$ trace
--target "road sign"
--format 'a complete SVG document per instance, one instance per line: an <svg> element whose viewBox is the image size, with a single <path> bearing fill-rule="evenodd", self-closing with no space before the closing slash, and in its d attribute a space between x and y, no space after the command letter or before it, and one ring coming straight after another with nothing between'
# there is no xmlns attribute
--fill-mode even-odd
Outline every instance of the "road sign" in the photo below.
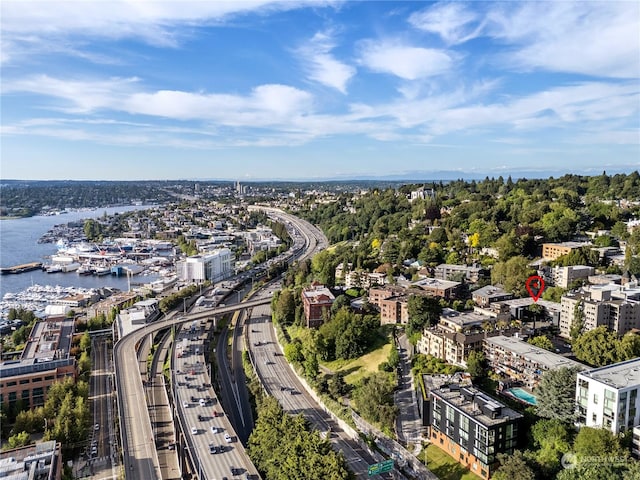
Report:
<svg viewBox="0 0 640 480"><path fill-rule="evenodd" d="M392 470L394 465L394 459L390 459L368 466L368 476L372 476L388 472Z"/></svg>

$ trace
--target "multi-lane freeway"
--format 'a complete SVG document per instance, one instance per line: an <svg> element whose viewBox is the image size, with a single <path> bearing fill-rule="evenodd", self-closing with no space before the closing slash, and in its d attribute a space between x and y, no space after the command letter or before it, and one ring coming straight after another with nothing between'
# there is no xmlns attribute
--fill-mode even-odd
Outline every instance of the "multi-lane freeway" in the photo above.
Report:
<svg viewBox="0 0 640 480"><path fill-rule="evenodd" d="M142 379L138 371L138 359L136 353L136 346L145 336L174 325L195 320L210 318L214 315L223 315L244 308L257 306L269 303L270 299L259 299L242 304L215 308L208 312L199 312L188 316L167 318L150 324L123 337L117 342L114 348L114 360L115 366L123 457L126 478L150 480L162 478L149 413L147 408Z"/></svg>

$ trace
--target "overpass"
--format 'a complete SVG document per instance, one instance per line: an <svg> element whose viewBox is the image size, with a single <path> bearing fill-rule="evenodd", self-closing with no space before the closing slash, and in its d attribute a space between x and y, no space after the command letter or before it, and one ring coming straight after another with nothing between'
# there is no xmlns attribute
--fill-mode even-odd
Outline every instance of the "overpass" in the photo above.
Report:
<svg viewBox="0 0 640 480"><path fill-rule="evenodd" d="M120 432L123 452L124 476L127 479L153 480L162 478L151 423L146 404L142 380L138 374L136 346L145 336L178 324L233 312L262 305L270 304L271 298L263 298L234 305L213 308L207 311L181 315L175 318L168 318L149 324L121 338L114 347L114 359L120 426Z"/></svg>

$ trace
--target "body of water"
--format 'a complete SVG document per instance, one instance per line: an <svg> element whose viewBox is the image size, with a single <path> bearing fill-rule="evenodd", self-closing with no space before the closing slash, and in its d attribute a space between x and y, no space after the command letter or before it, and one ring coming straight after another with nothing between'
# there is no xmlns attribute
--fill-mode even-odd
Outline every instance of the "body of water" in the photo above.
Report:
<svg viewBox="0 0 640 480"><path fill-rule="evenodd" d="M153 206L120 206L83 211L71 212L62 215L46 216L38 216L26 218L0 220L0 266L5 267L34 262L49 263L48 257L57 252L56 243L37 244L38 239L55 225L91 218L96 218L105 214L110 215L128 211L149 209ZM79 275L75 272L50 274L40 270L36 270L19 274L0 275L0 301L7 292L17 293L34 284L69 286L88 288L113 287L126 291L128 287L126 277ZM149 276L131 279L136 282L147 282L157 278Z"/></svg>

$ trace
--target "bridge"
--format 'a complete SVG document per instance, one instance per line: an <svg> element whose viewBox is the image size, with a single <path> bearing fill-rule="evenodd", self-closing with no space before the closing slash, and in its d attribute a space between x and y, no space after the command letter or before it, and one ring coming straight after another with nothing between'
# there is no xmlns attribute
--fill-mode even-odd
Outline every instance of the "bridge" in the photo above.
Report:
<svg viewBox="0 0 640 480"><path fill-rule="evenodd" d="M150 418L147 410L142 380L137 373L137 365L136 344L146 336L169 327L187 322L226 314L262 305L270 304L271 298L262 298L234 305L213 308L203 312L185 314L151 323L121 338L114 347L114 357L121 437L125 469L124 475L126 479L134 479L149 480L162 478Z"/></svg>

